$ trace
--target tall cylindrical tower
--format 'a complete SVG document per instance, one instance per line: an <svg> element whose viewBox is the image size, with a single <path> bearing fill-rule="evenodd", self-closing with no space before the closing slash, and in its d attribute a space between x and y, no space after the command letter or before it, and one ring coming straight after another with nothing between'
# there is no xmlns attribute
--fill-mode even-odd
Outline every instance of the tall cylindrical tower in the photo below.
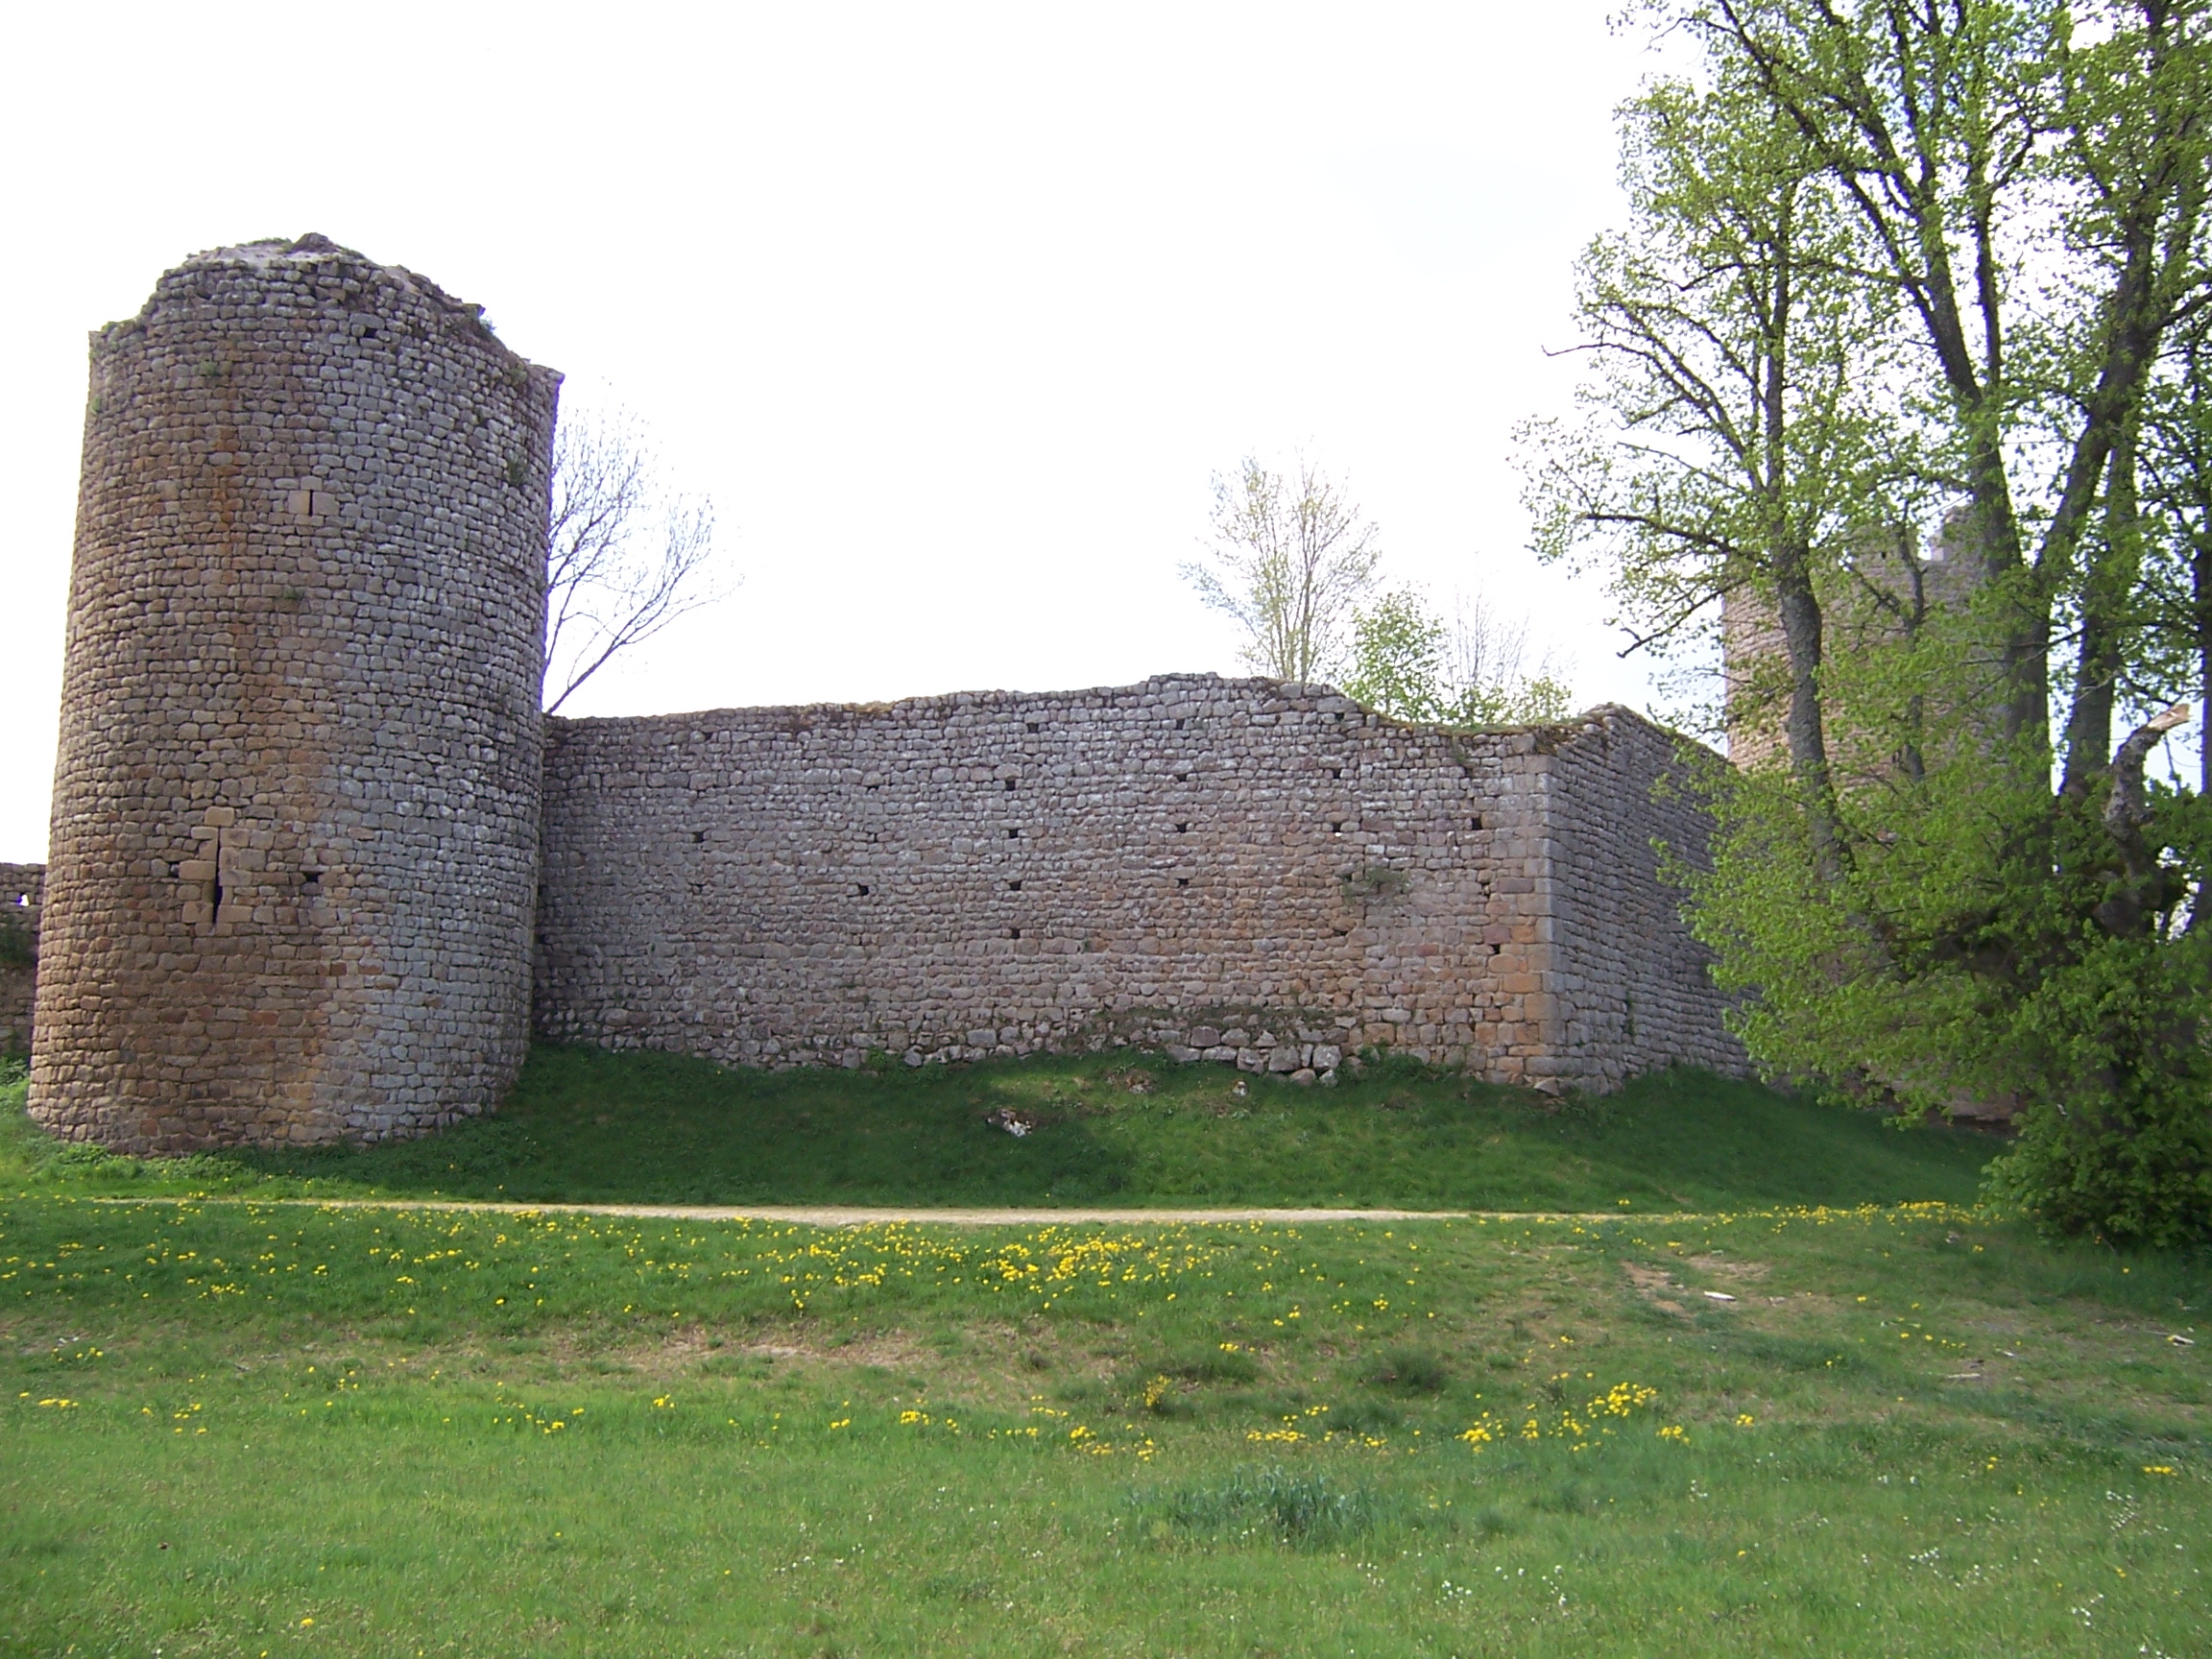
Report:
<svg viewBox="0 0 2212 1659"><path fill-rule="evenodd" d="M203 252L164 276L141 315L93 335L34 1044L31 1113L59 1134L137 1151L375 1139L421 1132L493 1106L521 1062L526 1042L541 783L540 666L551 435L560 377L504 348L480 316L426 280L312 236Z"/></svg>

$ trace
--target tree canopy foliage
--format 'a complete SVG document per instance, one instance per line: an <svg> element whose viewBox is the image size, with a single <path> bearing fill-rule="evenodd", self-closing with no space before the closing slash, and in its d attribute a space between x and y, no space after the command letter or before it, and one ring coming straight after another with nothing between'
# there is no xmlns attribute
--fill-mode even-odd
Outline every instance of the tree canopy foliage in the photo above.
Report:
<svg viewBox="0 0 2212 1659"><path fill-rule="evenodd" d="M1355 607L1376 583L1382 558L1379 529L1318 466L1302 457L1283 470L1248 456L1234 478L1214 476L1211 538L1181 570L1206 605L1231 617L1243 635L1239 656L1257 673L1291 682L1317 682L1343 666Z"/></svg>
<svg viewBox="0 0 2212 1659"><path fill-rule="evenodd" d="M1529 670L1527 625L1505 619L1481 601L1463 602L1449 622L1413 590L1398 589L1355 612L1350 660L1342 689L1365 707L1400 719L1462 727L1532 723L1563 719L1569 711L1570 691L1544 661Z"/></svg>
<svg viewBox="0 0 2212 1659"><path fill-rule="evenodd" d="M2157 1243L2212 1234L2212 1062L2206 1048L2212 938L2200 899L2212 836L2203 772L2152 764L2212 682L2212 437L2204 396L2212 287L2201 232L2212 117L2212 31L2203 0L1691 0L1647 9L1701 48L1694 76L1651 85L1622 111L1628 221L1592 246L1578 271L1586 373L1578 420L1529 428L1525 452L1543 552L1603 568L1638 639L1662 652L1707 643L1731 612L1727 724L1748 765L1710 780L1720 829L1711 870L1688 872L1695 926L1717 949L1753 1054L1769 1068L1910 1107L2014 1100L2022 1137L1999 1167L2006 1190L2057 1227Z"/></svg>

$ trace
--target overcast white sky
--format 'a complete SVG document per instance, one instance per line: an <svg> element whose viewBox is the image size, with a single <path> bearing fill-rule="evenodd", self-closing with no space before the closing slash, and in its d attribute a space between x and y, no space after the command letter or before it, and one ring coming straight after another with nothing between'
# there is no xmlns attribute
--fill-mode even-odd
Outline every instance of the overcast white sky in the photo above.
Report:
<svg viewBox="0 0 2212 1659"><path fill-rule="evenodd" d="M196 249L314 228L482 303L510 345L569 374L570 397L614 397L648 419L675 472L716 501L736 594L603 676L566 711L592 713L1126 683L1167 669L1237 670L1234 639L1176 577L1206 524L1211 473L1300 445L1343 478L1382 528L1391 569L1442 596L1467 589L1531 616L1585 702L1650 700L1640 661L1619 661L1600 591L1533 564L1508 456L1514 421L1564 403L1571 259L1617 212L1611 108L1658 65L1641 36L1608 34L1603 5L1233 6L1167 6L300 7L27 7L12 14L0 99L0 485L11 507L0 708L0 859L43 857L88 328L136 312L160 272Z"/></svg>

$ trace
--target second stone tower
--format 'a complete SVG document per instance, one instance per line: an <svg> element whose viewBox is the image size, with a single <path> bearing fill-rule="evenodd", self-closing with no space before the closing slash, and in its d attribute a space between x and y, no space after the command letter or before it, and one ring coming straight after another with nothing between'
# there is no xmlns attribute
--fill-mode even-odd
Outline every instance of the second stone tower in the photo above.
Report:
<svg viewBox="0 0 2212 1659"><path fill-rule="evenodd" d="M479 315L422 278L312 237L214 250L166 274L141 315L94 335L37 994L31 1113L60 1135L139 1151L382 1138L421 1132L493 1106L520 1065L527 1038L541 766L540 671L551 436L560 376L508 350Z"/></svg>

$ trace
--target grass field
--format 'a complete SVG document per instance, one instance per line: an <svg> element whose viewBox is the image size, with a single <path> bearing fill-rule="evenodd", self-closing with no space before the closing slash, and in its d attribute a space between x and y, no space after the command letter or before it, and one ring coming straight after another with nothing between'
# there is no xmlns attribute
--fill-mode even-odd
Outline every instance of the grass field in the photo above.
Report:
<svg viewBox="0 0 2212 1659"><path fill-rule="evenodd" d="M152 1654L2169 1654L2208 1650L2203 1262L2049 1245L1961 1204L1973 1148L1673 1077L1625 1101L1559 1115L1405 1078L1327 1099L1248 1093L1249 1118L1161 1106L1230 1081L1160 1073L1137 1111L1094 1112L943 1155L947 1198L1062 1196L1058 1163L987 1165L1068 1126L1121 1158L1127 1191L1161 1199L1177 1169L1234 1183L1234 1148L1274 1188L1190 1195L1311 1198L1327 1165L1294 1138L1333 1108L1345 1197L1401 1199L1393 1166L1461 1203L1521 1172L1608 1218L1210 1226L830 1229L587 1215L334 1209L286 1196L303 1185L427 1191L429 1143L300 1168L198 1162L168 1177L51 1153L17 1136L1 1220L0 1652ZM466 1181L551 1183L565 1155L595 1196L757 1196L735 1154L684 1174L713 1153L713 1111L747 1134L778 1123L776 1166L805 1166L800 1123L888 1118L873 1152L835 1141L810 1197L918 1199L893 1149L934 1111L954 1137L976 1102L1075 1091L1068 1067L951 1073L878 1099L865 1078L710 1085L671 1065L558 1054L534 1069L528 1107ZM660 1094L675 1119L635 1174L600 1136L596 1162L547 1145L564 1126L648 1111ZM1866 1188L1828 1208L1756 1192L1821 1179ZM1671 1112L1680 1134L1720 1142L1694 1169L1664 1160ZM191 1172L228 1195L129 1201ZM1728 1201L1686 1214L1639 1207L1703 1190Z"/></svg>

